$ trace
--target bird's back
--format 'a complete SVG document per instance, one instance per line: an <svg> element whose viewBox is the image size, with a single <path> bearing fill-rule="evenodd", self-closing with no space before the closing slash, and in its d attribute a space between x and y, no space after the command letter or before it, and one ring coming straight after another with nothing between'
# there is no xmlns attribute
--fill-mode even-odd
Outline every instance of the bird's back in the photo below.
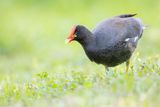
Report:
<svg viewBox="0 0 160 107"><path fill-rule="evenodd" d="M105 20L101 22L94 28L92 32L96 38L96 41L99 48L104 48L108 46L112 46L116 44L120 41L122 41L126 39L127 38L133 38L137 36L140 38L141 35L143 30L143 26L140 19L135 18L131 17L134 15L121 15L119 16L118 16Z"/></svg>

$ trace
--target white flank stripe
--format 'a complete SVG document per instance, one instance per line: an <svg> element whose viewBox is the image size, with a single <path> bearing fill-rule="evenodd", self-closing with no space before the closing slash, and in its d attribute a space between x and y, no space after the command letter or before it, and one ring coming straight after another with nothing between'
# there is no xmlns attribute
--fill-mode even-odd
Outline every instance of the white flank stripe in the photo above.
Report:
<svg viewBox="0 0 160 107"><path fill-rule="evenodd" d="M138 36L136 36L134 40L134 42L136 42L138 38Z"/></svg>
<svg viewBox="0 0 160 107"><path fill-rule="evenodd" d="M128 38L126 39L125 40L125 41L129 41L129 38Z"/></svg>

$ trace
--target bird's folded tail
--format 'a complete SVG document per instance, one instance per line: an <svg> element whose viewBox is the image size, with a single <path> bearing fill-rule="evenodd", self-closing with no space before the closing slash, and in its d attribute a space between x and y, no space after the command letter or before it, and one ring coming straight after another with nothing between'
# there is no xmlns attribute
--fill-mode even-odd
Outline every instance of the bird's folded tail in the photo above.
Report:
<svg viewBox="0 0 160 107"><path fill-rule="evenodd" d="M115 17L123 18L132 17L138 14L124 14L122 15L121 15Z"/></svg>

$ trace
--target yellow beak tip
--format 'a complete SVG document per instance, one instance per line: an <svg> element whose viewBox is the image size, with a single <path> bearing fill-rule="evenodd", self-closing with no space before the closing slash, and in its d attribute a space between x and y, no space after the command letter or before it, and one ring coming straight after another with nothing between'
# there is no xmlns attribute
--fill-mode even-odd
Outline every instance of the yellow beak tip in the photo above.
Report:
<svg viewBox="0 0 160 107"><path fill-rule="evenodd" d="M65 44L68 44L70 40L68 39L66 39L65 42Z"/></svg>

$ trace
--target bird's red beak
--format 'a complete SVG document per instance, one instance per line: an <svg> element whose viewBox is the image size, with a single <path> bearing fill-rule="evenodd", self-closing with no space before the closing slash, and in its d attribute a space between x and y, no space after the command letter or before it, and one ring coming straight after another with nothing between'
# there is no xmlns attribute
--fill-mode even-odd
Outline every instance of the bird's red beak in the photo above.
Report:
<svg viewBox="0 0 160 107"><path fill-rule="evenodd" d="M76 28L76 26L74 26L71 30L71 31L68 37L65 42L65 43L69 43L73 41L74 39L74 35Z"/></svg>

